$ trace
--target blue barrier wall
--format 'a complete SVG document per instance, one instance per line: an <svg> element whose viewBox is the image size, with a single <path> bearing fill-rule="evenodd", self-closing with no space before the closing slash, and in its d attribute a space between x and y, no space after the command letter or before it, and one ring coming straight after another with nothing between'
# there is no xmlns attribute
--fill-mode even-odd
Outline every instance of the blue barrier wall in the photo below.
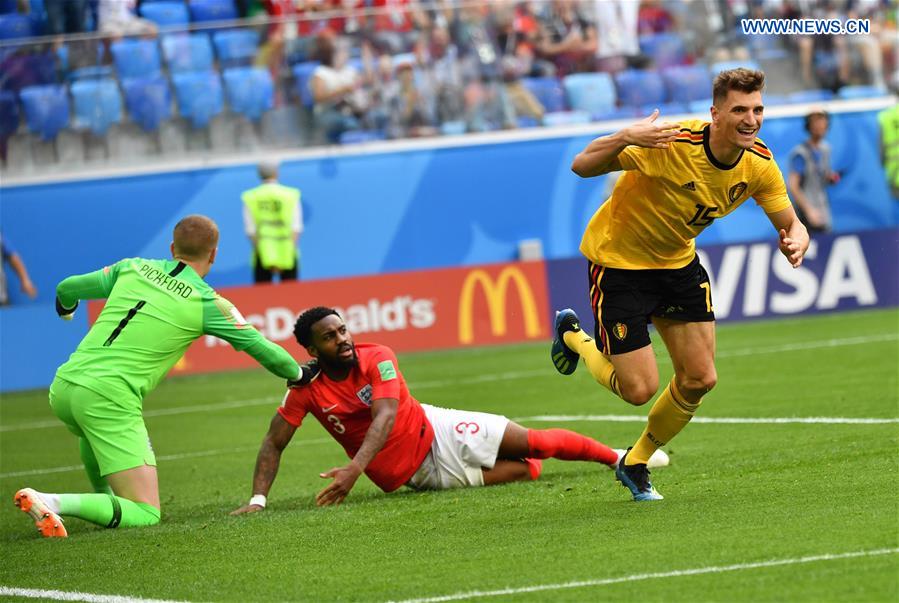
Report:
<svg viewBox="0 0 899 603"><path fill-rule="evenodd" d="M282 167L282 182L302 188L306 230L301 240L303 278L321 278L514 260L520 239L540 238L548 259L575 256L583 228L601 200L606 177L583 180L570 173L571 159L592 139L592 135L469 146L356 155L340 155L288 161ZM254 165L244 165L103 179L0 188L0 221L4 235L14 242L27 263L41 294L37 303L52 302L55 283L69 274L89 271L126 256L167 256L172 227L180 217L193 212L211 215L221 226L222 238L218 261L209 279L214 286L249 284L249 245L243 233L239 192L257 184ZM834 149L833 166L845 173L842 181L831 189L831 197L837 233L899 225L899 203L891 202L877 154L876 112L835 114L829 138ZM751 201L725 220L717 221L698 239L701 245L772 238L771 224ZM805 138L801 117L767 118L761 133L785 171L789 149ZM15 276L10 276L14 304L25 301L17 290Z"/></svg>

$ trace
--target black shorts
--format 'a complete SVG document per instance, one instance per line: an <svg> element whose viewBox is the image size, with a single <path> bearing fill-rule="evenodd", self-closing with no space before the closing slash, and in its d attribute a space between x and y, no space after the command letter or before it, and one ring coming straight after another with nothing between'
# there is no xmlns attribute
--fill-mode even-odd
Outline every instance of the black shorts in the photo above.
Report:
<svg viewBox="0 0 899 603"><path fill-rule="evenodd" d="M606 354L620 354L635 350L650 344L648 325L652 317L656 317L687 322L706 322L715 320L708 274L696 256L687 266L676 269L660 269L630 270L605 267L588 261L591 303L595 321L595 338L597 347Z"/></svg>

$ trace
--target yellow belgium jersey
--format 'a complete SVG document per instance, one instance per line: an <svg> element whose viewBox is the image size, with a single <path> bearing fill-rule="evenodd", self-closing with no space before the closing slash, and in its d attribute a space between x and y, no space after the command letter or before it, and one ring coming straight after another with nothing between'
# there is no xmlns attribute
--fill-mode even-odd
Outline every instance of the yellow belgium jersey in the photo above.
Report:
<svg viewBox="0 0 899 603"><path fill-rule="evenodd" d="M615 186L611 196L592 217L582 239L580 250L590 261L603 266L626 269L671 269L686 266L695 256L695 238L714 220L730 213L751 196L769 214L786 209L790 204L783 177L768 147L758 138L753 147L743 152L733 165L724 165L714 158L709 147L710 123L700 120L683 121L680 133L668 149L650 149L634 146L627 146L618 157L624 171Z"/></svg>

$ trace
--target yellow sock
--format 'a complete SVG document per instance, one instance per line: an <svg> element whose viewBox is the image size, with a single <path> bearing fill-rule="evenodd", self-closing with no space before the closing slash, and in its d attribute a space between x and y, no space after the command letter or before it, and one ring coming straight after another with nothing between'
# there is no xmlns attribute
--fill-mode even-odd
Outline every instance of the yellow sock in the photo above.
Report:
<svg viewBox="0 0 899 603"><path fill-rule="evenodd" d="M649 413L647 425L642 434L626 457L626 465L646 463L652 454L660 447L666 444L683 429L692 418L702 401L691 403L684 398L677 389L674 377L671 382L654 403Z"/></svg>
<svg viewBox="0 0 899 603"><path fill-rule="evenodd" d="M593 339L582 330L568 331L563 334L564 344L570 349L577 352L583 359L588 369L596 381L617 396L621 396L614 367L610 360L597 348Z"/></svg>

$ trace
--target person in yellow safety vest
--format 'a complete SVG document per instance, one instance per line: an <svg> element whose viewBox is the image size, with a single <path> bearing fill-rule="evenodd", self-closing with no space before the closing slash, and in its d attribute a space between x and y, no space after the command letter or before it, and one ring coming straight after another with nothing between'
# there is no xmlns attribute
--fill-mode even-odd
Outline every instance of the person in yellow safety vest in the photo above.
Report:
<svg viewBox="0 0 899 603"><path fill-rule="evenodd" d="M250 240L253 250L251 262L256 283L272 282L274 274L278 274L281 281L298 279L300 256L298 246L299 237L302 230L302 209L300 201L301 193L299 189L281 185L278 181L279 166L276 162L266 161L258 164L258 174L263 183L242 193L245 232Z"/></svg>
<svg viewBox="0 0 899 603"><path fill-rule="evenodd" d="M880 129L880 142L881 158L892 197L899 202L899 104L894 104L892 107L885 109L878 114L878 118ZM892 77L891 90L894 95L899 96L899 71Z"/></svg>

